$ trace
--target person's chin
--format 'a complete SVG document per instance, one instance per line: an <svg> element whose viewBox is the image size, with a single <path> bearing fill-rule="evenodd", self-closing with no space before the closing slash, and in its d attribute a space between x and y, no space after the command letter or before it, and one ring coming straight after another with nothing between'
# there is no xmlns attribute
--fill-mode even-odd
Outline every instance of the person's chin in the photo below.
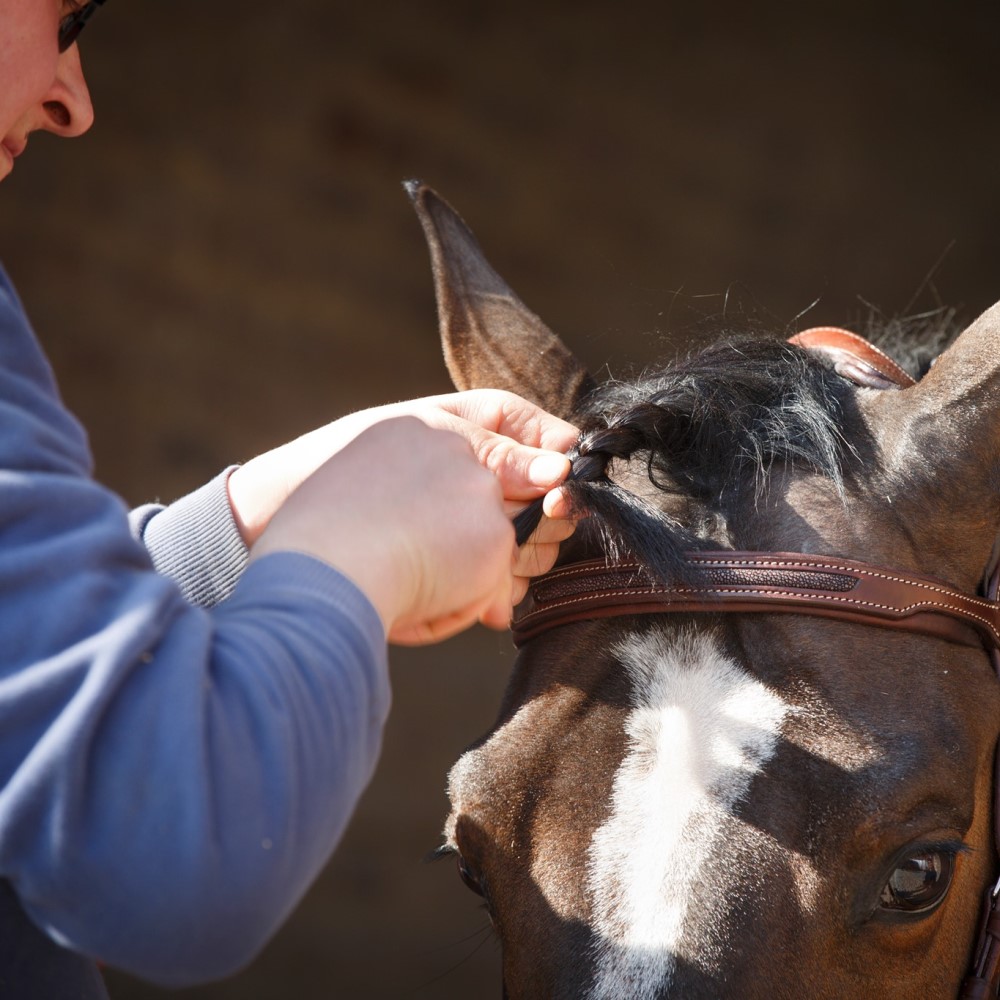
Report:
<svg viewBox="0 0 1000 1000"><path fill-rule="evenodd" d="M27 144L24 140L19 141L8 136L0 139L0 179L6 177L13 169L14 163L20 154L24 152Z"/></svg>

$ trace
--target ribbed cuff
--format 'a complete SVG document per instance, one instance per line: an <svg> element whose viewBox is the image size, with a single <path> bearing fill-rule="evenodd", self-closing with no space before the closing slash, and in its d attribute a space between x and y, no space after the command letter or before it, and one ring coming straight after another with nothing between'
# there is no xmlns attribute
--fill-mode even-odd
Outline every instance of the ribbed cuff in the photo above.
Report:
<svg viewBox="0 0 1000 1000"><path fill-rule="evenodd" d="M140 508L132 514L133 528L145 546L157 571L175 581L188 601L202 607L213 607L231 594L248 561L249 553L235 522L229 502L227 480L235 466L226 469L207 484L168 506Z"/></svg>

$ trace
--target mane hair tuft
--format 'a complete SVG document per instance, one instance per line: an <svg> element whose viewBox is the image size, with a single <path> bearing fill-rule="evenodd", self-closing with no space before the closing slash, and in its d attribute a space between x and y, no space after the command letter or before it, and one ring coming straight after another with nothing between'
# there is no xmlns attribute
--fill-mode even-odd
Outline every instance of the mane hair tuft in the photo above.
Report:
<svg viewBox="0 0 1000 1000"><path fill-rule="evenodd" d="M851 451L839 430L848 385L819 357L779 340L737 339L712 346L634 381L609 383L597 389L578 418L581 430L566 491L578 512L586 515L585 527L611 559L629 555L639 560L660 580L683 578L683 551L706 547L696 531L651 501L626 490L612 480L616 461L644 461L647 476L656 491L689 501L702 510L705 519L724 517L748 496L759 500L766 490L772 468L804 467L829 478L843 496L845 456ZM519 525L519 542L526 536L532 516L526 511Z"/></svg>

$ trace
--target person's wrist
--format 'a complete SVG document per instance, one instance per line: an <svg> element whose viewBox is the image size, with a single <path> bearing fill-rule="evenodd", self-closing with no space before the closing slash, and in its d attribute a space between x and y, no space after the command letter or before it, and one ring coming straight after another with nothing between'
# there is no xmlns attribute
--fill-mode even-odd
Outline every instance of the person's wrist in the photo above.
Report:
<svg viewBox="0 0 1000 1000"><path fill-rule="evenodd" d="M252 549L267 527L273 510L268 511L267 491L261 487L267 482L259 473L260 457L233 470L227 481L227 494L234 521L246 545Z"/></svg>
<svg viewBox="0 0 1000 1000"><path fill-rule="evenodd" d="M251 547L266 529L278 510L291 494L322 465L384 414L389 416L390 406L379 409L362 411L343 417L258 456L238 467L230 477L227 485L230 505L234 519L246 544Z"/></svg>

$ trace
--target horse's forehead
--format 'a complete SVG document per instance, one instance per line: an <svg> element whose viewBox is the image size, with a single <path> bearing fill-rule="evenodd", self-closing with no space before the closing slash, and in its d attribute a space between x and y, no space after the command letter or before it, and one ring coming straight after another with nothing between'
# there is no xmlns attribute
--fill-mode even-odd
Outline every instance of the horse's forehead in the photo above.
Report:
<svg viewBox="0 0 1000 1000"><path fill-rule="evenodd" d="M712 631L653 630L611 643L610 656L593 657L594 663L573 665L575 681L540 685L488 737L462 755L449 774L449 795L454 809L489 807L511 791L511 779L525 781L561 766L560 757L572 756L579 743L586 743L592 767L619 766L629 741L635 741L645 726L654 725L663 733L679 732L698 739L694 754L734 752L745 741L750 756L768 757L784 724L794 719L815 752L837 767L851 772L872 761L877 751L869 735L858 729L813 692L802 693L794 706L735 662ZM617 687L627 692L622 704L613 707L593 692L601 674L612 671L622 675ZM604 720L594 724L589 717L604 710ZM622 729L618 739L609 727ZM576 730L579 741L566 737ZM584 734L589 724L591 737Z"/></svg>
<svg viewBox="0 0 1000 1000"><path fill-rule="evenodd" d="M596 963L592 996L604 1000L657 996L669 986L679 962L700 966L712 954L711 942L692 929L689 911L698 893L698 927L712 926L723 918L722 905L730 903L738 887L735 870L713 864L723 840L733 854L749 853L764 870L771 846L763 836L734 824L733 815L752 783L776 751L786 721L797 709L729 658L711 634L690 632L670 640L654 632L622 642L617 651L633 682L633 706L626 723L629 739L627 753L615 778L610 815L593 836L589 853L589 893L592 900ZM711 894L697 892L707 880L714 884Z"/></svg>
<svg viewBox="0 0 1000 1000"><path fill-rule="evenodd" d="M798 741L809 741L808 755L825 761L832 773L854 772L870 764L879 753L876 744L831 710L793 704L735 662L713 631L652 630L614 643L605 667L580 668L579 684L552 684L522 703L485 741L461 757L448 776L452 808L445 834L454 843L455 825L460 815L508 843L521 842L529 848L533 875L555 911L566 913L565 860L571 845L603 840L611 856L620 853L616 840L629 845L651 844L661 859L671 855L670 836L681 838L688 814L704 800L721 815L736 810L748 786L792 729ZM587 691L601 671L613 670L628 680L626 702L612 707ZM568 798L586 803L567 820L545 824L548 815L565 807ZM545 887L547 865L560 870L551 887ZM593 871L597 863L592 844L586 870ZM558 835L549 839L545 827Z"/></svg>

